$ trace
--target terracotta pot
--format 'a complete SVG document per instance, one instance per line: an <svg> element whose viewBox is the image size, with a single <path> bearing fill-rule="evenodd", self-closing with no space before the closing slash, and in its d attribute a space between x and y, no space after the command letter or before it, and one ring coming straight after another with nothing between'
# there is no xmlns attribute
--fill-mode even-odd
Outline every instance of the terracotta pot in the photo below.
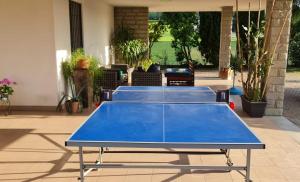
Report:
<svg viewBox="0 0 300 182"><path fill-rule="evenodd" d="M89 60L85 59L78 59L77 61L76 68L79 69L88 69L90 65L90 64Z"/></svg>
<svg viewBox="0 0 300 182"><path fill-rule="evenodd" d="M222 68L219 72L219 77L222 79L227 79L227 80L231 79L231 69L229 68Z"/></svg>
<svg viewBox="0 0 300 182"><path fill-rule="evenodd" d="M72 113L78 113L79 109L79 102L77 101L73 101L72 104Z"/></svg>

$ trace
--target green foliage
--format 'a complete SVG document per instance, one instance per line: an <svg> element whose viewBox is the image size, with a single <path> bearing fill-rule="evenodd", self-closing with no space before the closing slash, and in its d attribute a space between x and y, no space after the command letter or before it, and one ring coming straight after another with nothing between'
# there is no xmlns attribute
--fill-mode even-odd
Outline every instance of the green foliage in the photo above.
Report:
<svg viewBox="0 0 300 182"><path fill-rule="evenodd" d="M300 42L299 41L300 23L300 0L294 0L293 3L292 15L291 22L290 40L289 45L289 51L288 64L290 64L292 66L300 66L299 53L299 46Z"/></svg>
<svg viewBox="0 0 300 182"><path fill-rule="evenodd" d="M234 72L235 75L235 71L236 72L240 70L240 65L243 63L237 62L240 60L238 60L236 55L232 54L231 53L230 62L230 67Z"/></svg>
<svg viewBox="0 0 300 182"><path fill-rule="evenodd" d="M162 36L166 30L166 28L164 24L163 25L162 21L158 21L154 22L150 22L148 25L149 37L149 56L151 59L151 51L154 43L159 41L158 40L162 37Z"/></svg>
<svg viewBox="0 0 300 182"><path fill-rule="evenodd" d="M199 36L201 37L201 41L198 47L199 50L205 58L206 62L211 63L215 66L217 67L219 64L219 57L220 37L220 32L221 14L218 12L199 12L200 21L200 25L198 26Z"/></svg>
<svg viewBox="0 0 300 182"><path fill-rule="evenodd" d="M14 91L12 87L8 85L0 85L0 100L2 96L3 97L7 97L6 98L10 95L12 95Z"/></svg>
<svg viewBox="0 0 300 182"><path fill-rule="evenodd" d="M94 73L93 86L94 96L97 98L98 101L100 99L96 97L99 97L100 96L101 88L102 88L99 83L102 78L103 74L104 67L99 67L101 68L97 68Z"/></svg>
<svg viewBox="0 0 300 182"><path fill-rule="evenodd" d="M62 71L65 83L67 84L69 79L73 76L73 74L74 68L72 67L70 62L68 61L64 61L61 63L62 69Z"/></svg>
<svg viewBox="0 0 300 182"><path fill-rule="evenodd" d="M290 40L289 51L289 61L290 61L292 66L300 67L300 32L299 32Z"/></svg>
<svg viewBox="0 0 300 182"><path fill-rule="evenodd" d="M139 61L145 57L146 57L147 50L148 46L147 47L146 43L141 40L131 40L123 43L120 43L118 46L122 57L128 65L132 67L137 65Z"/></svg>
<svg viewBox="0 0 300 182"><path fill-rule="evenodd" d="M85 86L81 88L76 92L74 80L74 71L75 71L78 60L82 59L86 59L89 63L89 67L88 69L90 74L92 78L93 81L94 79L95 74L98 74L98 70L100 66L99 60L95 57L90 55L85 54L84 50L80 48L76 50L71 54L70 58L66 60L61 63L63 78L64 76L65 86L65 94L62 99L61 101L65 100L63 99L68 99L74 101L79 101L80 99L80 95L86 86ZM68 92L69 93L71 94L69 96Z"/></svg>
<svg viewBox="0 0 300 182"><path fill-rule="evenodd" d="M257 16L258 18L254 21L250 18L248 18L248 23L242 26L242 31L237 34L238 62L240 66L241 77L244 94L244 97L248 100L252 102L258 102L265 101L266 99L267 88L269 75L274 56L278 46L279 39L281 35L281 31L276 37L272 37L272 39L276 40L273 46L266 46L270 41L270 37L264 35L269 35L271 30L265 27L269 27L270 23L274 21L272 15L265 23L263 13L262 16ZM244 79L243 66L244 63L248 63L248 69L246 75L246 79ZM286 18L284 23L283 21L281 27L277 27L281 30L283 29L288 18ZM284 17L288 17L288 11L283 14ZM237 27L241 27L241 25L237 20ZM274 8L274 3L270 10L271 13ZM248 13L249 17L251 17L250 10ZM239 16L235 19L239 20ZM245 39L242 38L244 35Z"/></svg>
<svg viewBox="0 0 300 182"><path fill-rule="evenodd" d="M78 60L82 59L86 59L89 63L89 68L88 68L91 75L93 76L94 72L99 68L100 64L99 60L95 57L90 55L86 55L84 50L82 48L78 48L80 49L76 49L73 53L72 51L70 58L66 60L61 63L63 76L66 84L68 84L68 79L72 78L74 71L76 68L76 67Z"/></svg>
<svg viewBox="0 0 300 182"><path fill-rule="evenodd" d="M199 35L197 31L197 27L199 19L197 13L192 13L186 12L184 13L163 13L161 17L162 21L168 25L170 29L170 32L174 39L172 42L172 47L175 48L177 59L177 61L184 62L192 60L191 54L191 50L193 47L197 47L199 45L200 39Z"/></svg>
<svg viewBox="0 0 300 182"><path fill-rule="evenodd" d="M271 65L270 61L268 57L266 57L267 52L263 48L265 27L263 26L257 27L257 24L251 22L250 27L243 26L244 34L246 38L246 42L242 42L243 49L246 53L242 58L239 63L243 65L243 63L241 60L243 60L248 63L248 69L246 81L243 82L244 93L247 100L257 102L265 100L264 90L266 86L265 82L269 69Z"/></svg>
<svg viewBox="0 0 300 182"><path fill-rule="evenodd" d="M145 72L147 72L149 68L153 63L154 62L150 59L147 58L142 60L139 62L139 65L143 68L141 69Z"/></svg>
<svg viewBox="0 0 300 182"><path fill-rule="evenodd" d="M166 65L168 64L168 58L169 60L168 54L166 50L163 50L161 55L159 55L155 56L159 59L161 64Z"/></svg>
<svg viewBox="0 0 300 182"><path fill-rule="evenodd" d="M241 43L243 44L245 43L246 45L247 41L248 36L249 37L247 34L248 34L248 30L244 29L244 27L249 27L253 26L251 23L256 22L255 24L257 24L258 15L258 11L251 11L250 16L250 20L249 19L249 12L239 12L239 26ZM243 46L242 48L243 53L245 56L245 62L244 64L248 65L249 60L247 47ZM263 27L265 23L264 21L265 19L264 11L261 11L260 17L261 15L260 22L260 27ZM250 26L249 24L249 20L250 22ZM256 27L252 27L254 28Z"/></svg>

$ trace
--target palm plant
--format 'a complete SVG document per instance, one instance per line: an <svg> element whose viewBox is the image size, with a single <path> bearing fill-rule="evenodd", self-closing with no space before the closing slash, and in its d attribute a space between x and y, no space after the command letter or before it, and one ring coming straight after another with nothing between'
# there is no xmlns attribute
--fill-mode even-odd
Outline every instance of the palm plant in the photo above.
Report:
<svg viewBox="0 0 300 182"><path fill-rule="evenodd" d="M250 17L248 20L248 27L242 27L246 30L246 34L247 42L242 42L240 38L239 26L238 5L239 0L236 0L236 4L237 36L237 61L238 61L241 73L241 78L244 94L245 99L249 101L256 102L261 102L266 100L266 94L268 82L269 75L273 61L278 45L281 35L290 15L290 12L286 12L284 21L276 38L275 46L269 46L270 38L269 34L271 25L273 19L274 7L276 0L272 0L272 4L268 18L266 22L261 22L261 0L259 0L259 10L257 20L257 22L250 22ZM248 70L244 79L243 66L246 60L248 60ZM250 16L250 3L249 5L249 18ZM245 53L243 50L246 50L246 55Z"/></svg>

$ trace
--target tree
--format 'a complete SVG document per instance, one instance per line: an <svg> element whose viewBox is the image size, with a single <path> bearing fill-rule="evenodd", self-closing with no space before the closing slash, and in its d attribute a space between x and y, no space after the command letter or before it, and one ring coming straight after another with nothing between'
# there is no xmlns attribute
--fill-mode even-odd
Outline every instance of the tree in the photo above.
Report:
<svg viewBox="0 0 300 182"><path fill-rule="evenodd" d="M289 53L288 60L287 64L291 64L293 66L300 66L300 56L299 52L300 42L300 4L300 0L294 0L293 3L292 13L291 24L290 40L289 45Z"/></svg>
<svg viewBox="0 0 300 182"><path fill-rule="evenodd" d="M220 30L221 14L218 12L199 12L200 22L199 27L198 25L199 36L201 37L201 41L198 47L199 50L205 58L207 62L211 63L215 66L218 66L219 62L219 57L220 37Z"/></svg>
<svg viewBox="0 0 300 182"><path fill-rule="evenodd" d="M162 21L168 25L170 29L170 32L174 39L172 42L172 47L175 48L177 59L177 61L181 62L186 61L191 61L192 59L191 55L191 51L193 47L198 47L199 43L200 43L200 39L199 35L197 31L197 28L199 20L197 13L187 12L181 13L177 13L173 12L175 13L163 13L161 17Z"/></svg>
<svg viewBox="0 0 300 182"><path fill-rule="evenodd" d="M300 67L300 51L299 53L300 47L300 32L299 32L293 37L294 38L290 40L289 47L289 60L291 65L293 66Z"/></svg>
<svg viewBox="0 0 300 182"><path fill-rule="evenodd" d="M149 35L149 51L148 49L149 54L149 58L151 58L151 50L155 42L159 42L158 41L162 36L165 31L166 31L166 27L165 26L161 21L156 21L158 22L150 22L148 27Z"/></svg>

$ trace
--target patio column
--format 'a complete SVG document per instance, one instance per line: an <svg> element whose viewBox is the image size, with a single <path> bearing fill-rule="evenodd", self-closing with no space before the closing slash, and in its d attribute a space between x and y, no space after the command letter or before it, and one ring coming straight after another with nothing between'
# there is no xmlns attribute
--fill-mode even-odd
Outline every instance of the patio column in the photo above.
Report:
<svg viewBox="0 0 300 182"><path fill-rule="evenodd" d="M147 44L148 42L148 14L149 12L148 7L114 7L114 25L115 29L119 28L121 26L128 28L132 31L134 38L144 40Z"/></svg>
<svg viewBox="0 0 300 182"><path fill-rule="evenodd" d="M219 71L223 68L225 68L229 66L230 65L231 45L232 24L233 12L233 7L231 6L225 6L223 7L222 8L221 17L220 40L219 59Z"/></svg>
<svg viewBox="0 0 300 182"><path fill-rule="evenodd" d="M282 26L285 20L286 14L289 13L289 15L286 23L280 38L276 53L274 54L273 64L271 68L270 75L268 82L267 99L268 105L265 114L268 115L282 115L283 113L284 90L286 70L288 53L289 38L290 30L291 13L292 7L292 0L276 0L273 12L269 35L269 50L272 50L275 45ZM270 15L270 12L272 5L273 0L267 0L267 19Z"/></svg>
<svg viewBox="0 0 300 182"><path fill-rule="evenodd" d="M123 26L124 28L128 28L131 32L132 33L134 38L142 40L148 44L148 15L149 11L148 7L114 7L114 27L115 31ZM113 55L115 56L116 63L121 63L123 62L121 58L117 54Z"/></svg>

